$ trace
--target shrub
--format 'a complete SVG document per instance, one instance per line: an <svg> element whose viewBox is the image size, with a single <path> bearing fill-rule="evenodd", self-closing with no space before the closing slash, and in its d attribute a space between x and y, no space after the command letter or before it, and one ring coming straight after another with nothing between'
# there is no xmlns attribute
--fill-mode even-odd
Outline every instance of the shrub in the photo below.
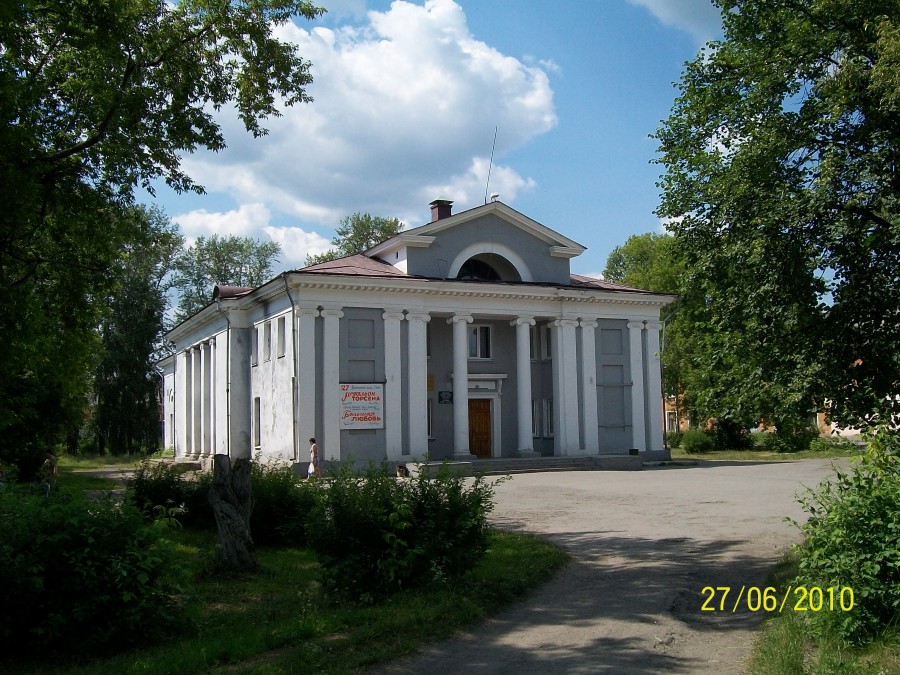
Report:
<svg viewBox="0 0 900 675"><path fill-rule="evenodd" d="M712 437L714 449L719 450L740 450L749 449L752 445L752 441L748 430L744 425L729 419L720 418L715 420L712 427Z"/></svg>
<svg viewBox="0 0 900 675"><path fill-rule="evenodd" d="M363 476L357 476L347 468L342 468L320 492L308 538L322 565L324 585L338 598L356 601L370 601L396 591L455 576L467 569L484 554L487 544L487 515L493 507L493 489L480 477L473 480L451 475L445 466L434 480L423 473L409 480L399 480L388 475L385 465L370 465Z"/></svg>
<svg viewBox="0 0 900 675"><path fill-rule="evenodd" d="M673 431L671 432L667 432L665 436L667 444L671 448L679 448L681 445L684 432L678 431Z"/></svg>
<svg viewBox="0 0 900 675"><path fill-rule="evenodd" d="M706 453L712 451L714 447L713 439L705 432L698 429L691 429L683 433L681 445L682 449L687 453L692 454Z"/></svg>
<svg viewBox="0 0 900 675"><path fill-rule="evenodd" d="M250 527L254 542L258 545L279 545L306 546L307 523L316 504L319 487L317 481L308 481L295 475L291 466L273 463L269 464L256 460L251 467L251 486L253 497L253 508L250 521Z"/></svg>
<svg viewBox="0 0 900 675"><path fill-rule="evenodd" d="M174 464L151 462L144 460L138 467L128 486L128 492L131 500L148 520L155 517L160 506L168 512L174 511L178 521L185 526L201 529L214 527L214 516L208 501L208 492L212 482L212 473L207 473L191 478L185 475L183 468Z"/></svg>
<svg viewBox="0 0 900 675"><path fill-rule="evenodd" d="M813 440L819 437L819 431L810 427L798 426L779 426L775 433L767 433L763 439L763 448L769 452L788 453L799 452L809 449Z"/></svg>
<svg viewBox="0 0 900 675"><path fill-rule="evenodd" d="M807 620L816 634L835 636L849 643L862 644L900 620L900 548L897 543L900 538L900 435L895 431L882 431L871 439L867 457L847 473L842 472L799 498L810 519L800 527L806 539L799 549L799 573L794 585L840 589L846 587L853 588L854 604L852 611L830 611L808 612Z"/></svg>
<svg viewBox="0 0 900 675"><path fill-rule="evenodd" d="M154 639L177 627L183 618L174 598L175 590L165 578L166 562L156 546L157 535L135 508L108 500L92 501L66 494L54 494L46 498L7 492L0 494L0 567L3 571L3 611L0 615L0 634L8 649L23 655L32 651L92 654Z"/></svg>
<svg viewBox="0 0 900 675"><path fill-rule="evenodd" d="M855 452L860 449L858 444L845 438L838 436L817 436L809 443L809 450L815 452L829 453L834 451Z"/></svg>

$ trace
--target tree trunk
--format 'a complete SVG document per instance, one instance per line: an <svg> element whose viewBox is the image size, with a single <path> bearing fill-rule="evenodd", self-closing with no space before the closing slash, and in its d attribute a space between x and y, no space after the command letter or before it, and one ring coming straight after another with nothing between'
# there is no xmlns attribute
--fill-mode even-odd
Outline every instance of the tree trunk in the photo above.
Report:
<svg viewBox="0 0 900 675"><path fill-rule="evenodd" d="M214 471L213 484L209 493L209 500L214 512L218 534L216 560L219 566L228 571L241 572L256 571L259 567L249 525L253 505L250 478L251 459L236 459L232 465L229 456L216 454L214 458Z"/></svg>

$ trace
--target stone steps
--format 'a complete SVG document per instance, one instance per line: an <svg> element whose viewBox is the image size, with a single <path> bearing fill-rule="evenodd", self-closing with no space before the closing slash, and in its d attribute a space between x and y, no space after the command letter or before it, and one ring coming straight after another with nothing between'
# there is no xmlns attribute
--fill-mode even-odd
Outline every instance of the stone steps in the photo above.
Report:
<svg viewBox="0 0 900 675"><path fill-rule="evenodd" d="M643 463L640 457L631 455L605 455L601 456L520 458L477 459L469 461L450 461L446 463L452 471L472 475L500 475L522 473L567 471L611 471L642 470ZM412 472L423 469L431 475L435 475L445 463L433 461L416 464L410 464L406 467Z"/></svg>

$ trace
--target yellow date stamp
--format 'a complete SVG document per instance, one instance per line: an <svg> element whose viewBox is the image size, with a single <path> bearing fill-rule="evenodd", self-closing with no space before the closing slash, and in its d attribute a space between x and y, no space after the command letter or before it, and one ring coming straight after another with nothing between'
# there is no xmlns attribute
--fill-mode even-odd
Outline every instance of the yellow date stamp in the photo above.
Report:
<svg viewBox="0 0 900 675"><path fill-rule="evenodd" d="M701 596L705 598L700 611L735 613L739 610L745 608L751 612L765 611L766 612L782 611L786 608L797 612L841 611L850 612L854 605L854 593L851 587L788 586L783 593L773 587L742 586L735 594L731 586L706 586L701 591Z"/></svg>

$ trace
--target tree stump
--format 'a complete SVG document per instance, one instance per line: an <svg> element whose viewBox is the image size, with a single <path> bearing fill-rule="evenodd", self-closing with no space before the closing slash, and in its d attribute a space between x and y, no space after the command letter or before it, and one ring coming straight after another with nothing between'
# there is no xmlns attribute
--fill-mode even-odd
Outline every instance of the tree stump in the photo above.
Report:
<svg viewBox="0 0 900 675"><path fill-rule="evenodd" d="M259 567L249 523L253 505L250 477L251 460L240 458L235 460L233 466L228 455L216 454L214 458L214 475L208 498L214 512L218 535L216 562L223 569L235 572L256 571Z"/></svg>

